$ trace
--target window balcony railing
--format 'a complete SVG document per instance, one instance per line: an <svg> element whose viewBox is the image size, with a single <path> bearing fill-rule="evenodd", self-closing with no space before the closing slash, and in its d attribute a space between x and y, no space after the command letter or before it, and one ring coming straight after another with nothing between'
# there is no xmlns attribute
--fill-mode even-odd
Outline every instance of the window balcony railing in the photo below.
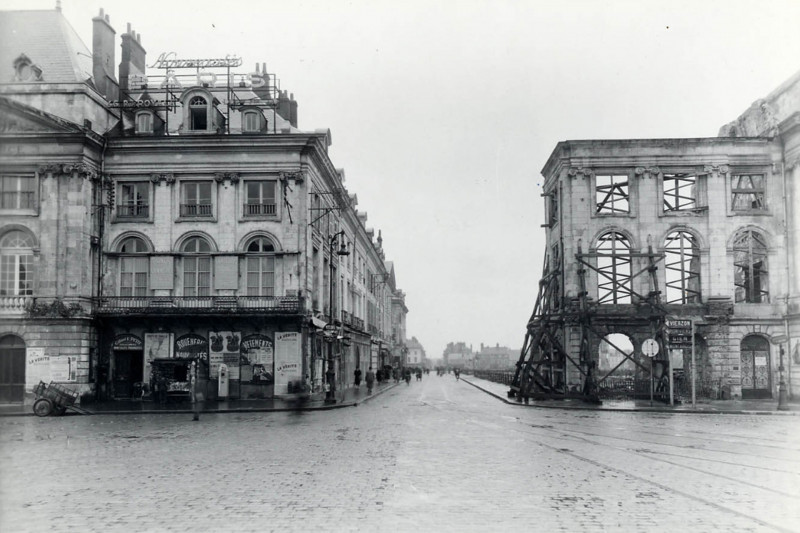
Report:
<svg viewBox="0 0 800 533"><path fill-rule="evenodd" d="M98 313L106 315L125 314L298 314L302 312L303 303L302 299L296 296L207 296L185 297L157 297L119 296L101 298L98 307Z"/></svg>
<svg viewBox="0 0 800 533"><path fill-rule="evenodd" d="M244 205L243 212L245 216L271 216L276 214L276 203L248 203Z"/></svg>
<svg viewBox="0 0 800 533"><path fill-rule="evenodd" d="M33 301L33 296L0 296L0 315L17 315L25 313L28 307Z"/></svg>
<svg viewBox="0 0 800 533"><path fill-rule="evenodd" d="M117 216L120 218L147 218L149 215L149 205L136 205L130 204L128 205L118 205L116 208Z"/></svg>
<svg viewBox="0 0 800 533"><path fill-rule="evenodd" d="M180 209L180 215L183 217L212 217L212 204L181 204Z"/></svg>

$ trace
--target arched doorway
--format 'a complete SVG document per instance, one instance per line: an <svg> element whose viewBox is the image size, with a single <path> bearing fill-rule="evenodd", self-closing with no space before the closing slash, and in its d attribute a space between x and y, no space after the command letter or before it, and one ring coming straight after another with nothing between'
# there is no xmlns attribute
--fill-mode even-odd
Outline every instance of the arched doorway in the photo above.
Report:
<svg viewBox="0 0 800 533"><path fill-rule="evenodd" d="M772 398L769 343L764 337L753 335L743 338L740 345L741 359L741 383L743 399L764 398Z"/></svg>
<svg viewBox="0 0 800 533"><path fill-rule="evenodd" d="M23 339L14 335L8 335L0 339L0 403L22 403L24 398L25 376L25 344Z"/></svg>

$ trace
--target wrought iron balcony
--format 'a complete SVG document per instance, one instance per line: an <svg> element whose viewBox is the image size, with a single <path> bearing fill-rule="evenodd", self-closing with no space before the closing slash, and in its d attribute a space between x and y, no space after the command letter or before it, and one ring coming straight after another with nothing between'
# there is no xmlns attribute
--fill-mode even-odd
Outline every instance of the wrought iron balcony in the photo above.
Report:
<svg viewBox="0 0 800 533"><path fill-rule="evenodd" d="M124 297L105 297L100 299L98 307L98 314L107 315L122 315L193 314L259 314L288 315L301 314L303 310L303 299L296 296L209 296L183 297L148 297L126 296Z"/></svg>
<svg viewBox="0 0 800 533"><path fill-rule="evenodd" d="M180 209L180 216L185 217L211 217L213 213L212 212L212 204L181 204Z"/></svg>
<svg viewBox="0 0 800 533"><path fill-rule="evenodd" d="M276 214L276 203L248 203L243 205L243 211L246 216L262 216L267 215L271 216Z"/></svg>

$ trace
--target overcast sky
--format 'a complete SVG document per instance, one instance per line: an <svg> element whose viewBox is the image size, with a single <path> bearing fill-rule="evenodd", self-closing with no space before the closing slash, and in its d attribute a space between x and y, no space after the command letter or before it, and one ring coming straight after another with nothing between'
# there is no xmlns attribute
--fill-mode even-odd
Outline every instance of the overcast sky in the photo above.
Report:
<svg viewBox="0 0 800 533"><path fill-rule="evenodd" d="M387 260L394 260L398 285L407 293L408 337L417 336L430 357L440 357L447 342L463 341L478 349L481 343L519 348L535 301L544 245L540 171L558 140L710 136L800 69L800 1L667 1L353 0L293 0L252 2L189 0L62 0L63 12L91 50L91 18L103 6L119 36L129 22L141 36L150 64L161 52L174 51L179 58L242 56L247 68L264 61L299 102L299 127L304 130L331 128L333 141L330 154L335 167L346 169L346 187L359 198L358 210L369 213L368 227L382 230ZM2 9L52 9L56 0L1 0Z"/></svg>

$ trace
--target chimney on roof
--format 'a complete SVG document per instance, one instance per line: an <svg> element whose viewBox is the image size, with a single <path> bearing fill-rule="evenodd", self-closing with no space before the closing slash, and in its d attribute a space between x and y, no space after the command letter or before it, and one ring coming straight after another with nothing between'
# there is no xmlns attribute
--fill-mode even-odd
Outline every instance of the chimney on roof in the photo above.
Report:
<svg viewBox="0 0 800 533"><path fill-rule="evenodd" d="M294 99L292 93L290 97L286 91L281 91L278 98L277 112L281 117L290 122L291 125L296 128L298 123L297 118L297 103Z"/></svg>
<svg viewBox="0 0 800 533"><path fill-rule="evenodd" d="M98 16L93 18L93 42L92 51L94 84L98 91L109 100L117 100L119 94L117 81L114 73L115 65L115 31L110 24L110 19L101 8Z"/></svg>
<svg viewBox="0 0 800 533"><path fill-rule="evenodd" d="M121 35L122 42L121 47L121 61L119 66L120 84L120 88L125 91L141 91L142 85L146 85L146 52L141 43L141 34L137 34L131 27L131 23L127 23L127 32Z"/></svg>
<svg viewBox="0 0 800 533"><path fill-rule="evenodd" d="M56 0L56 9L59 13L60 12L62 11L61 0Z"/></svg>
<svg viewBox="0 0 800 533"><path fill-rule="evenodd" d="M253 92L260 98L263 100L272 100L273 96L271 92L269 76L266 67L266 63L261 63L261 68L259 68L259 64L256 62L256 73L262 78L264 83L259 87L252 87Z"/></svg>

